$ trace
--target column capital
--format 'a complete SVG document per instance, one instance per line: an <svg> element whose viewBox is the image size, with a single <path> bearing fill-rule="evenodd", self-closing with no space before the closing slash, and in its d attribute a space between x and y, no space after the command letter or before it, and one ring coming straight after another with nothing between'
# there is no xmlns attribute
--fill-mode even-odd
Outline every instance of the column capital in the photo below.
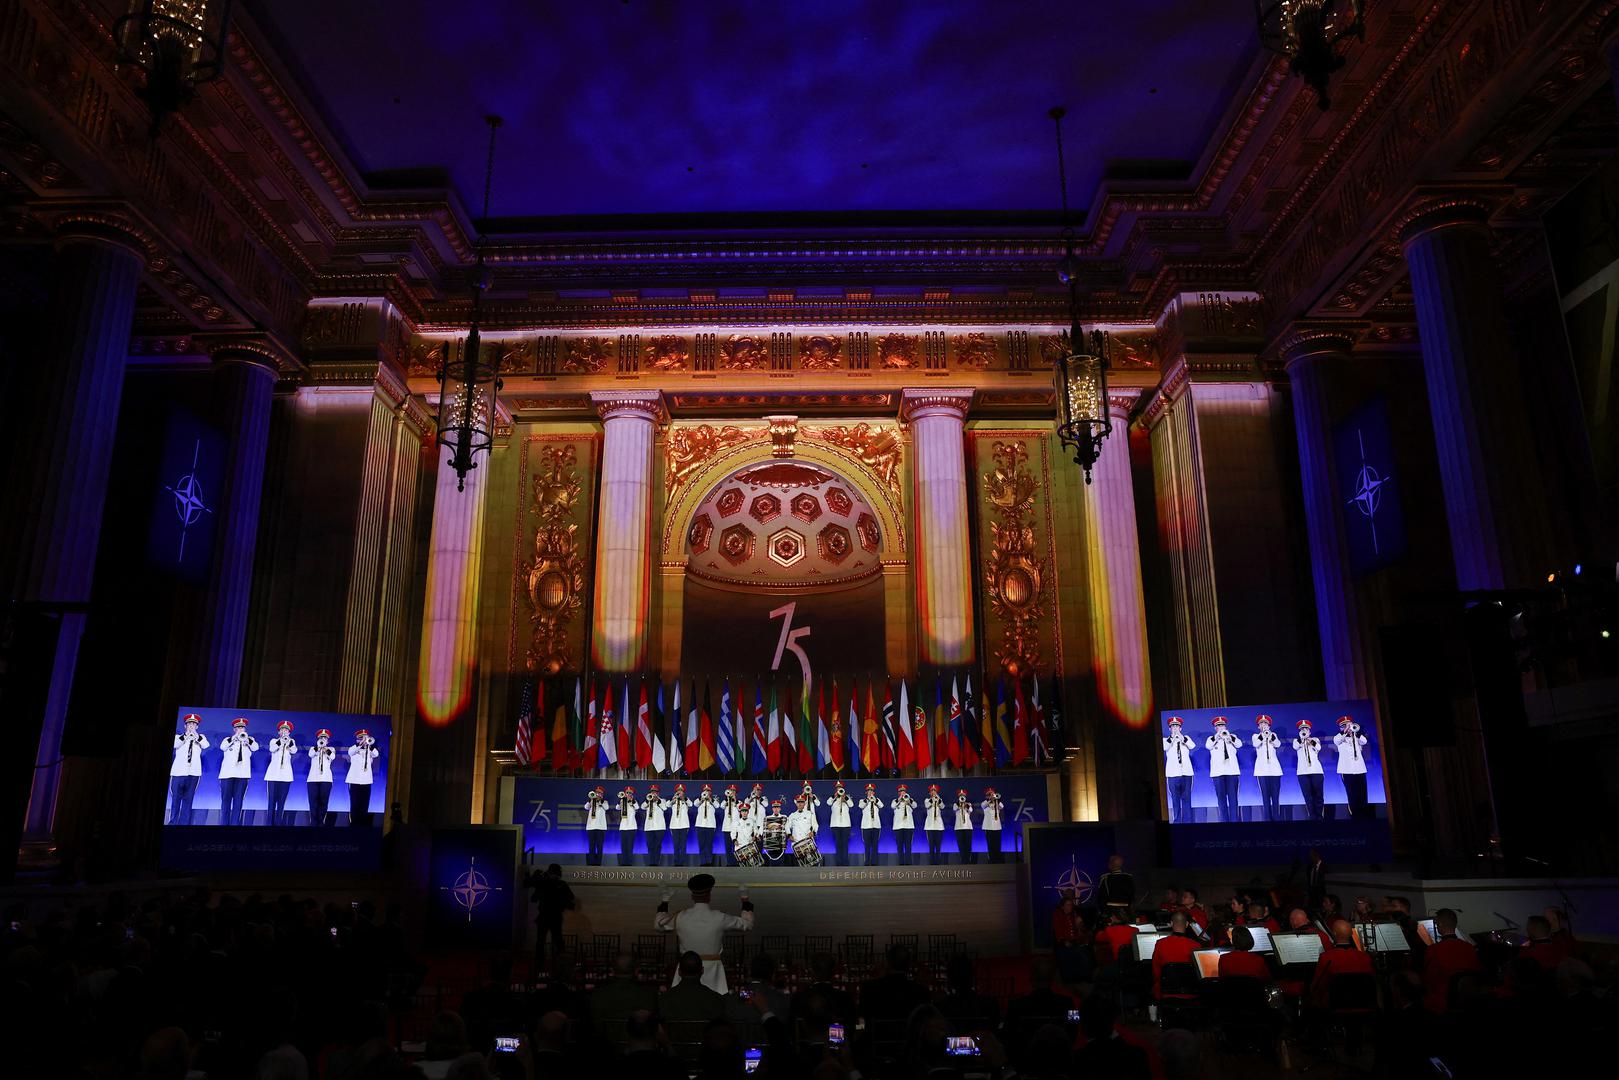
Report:
<svg viewBox="0 0 1619 1080"><path fill-rule="evenodd" d="M1131 413L1145 392L1140 387L1109 387L1107 392L1109 414L1116 420L1127 422Z"/></svg>
<svg viewBox="0 0 1619 1080"><path fill-rule="evenodd" d="M76 245L98 245L121 249L138 258L143 268L155 253L155 245L149 234L127 216L113 209L71 210L53 218L50 223L54 231L54 242L57 250Z"/></svg>
<svg viewBox="0 0 1619 1080"><path fill-rule="evenodd" d="M972 404L974 392L971 388L904 388L901 393L900 418L907 422L923 417L935 415L952 415L964 421Z"/></svg>
<svg viewBox="0 0 1619 1080"><path fill-rule="evenodd" d="M608 390L590 392L592 406L602 421L622 416L641 415L656 424L668 423L669 415L661 392L648 390Z"/></svg>
<svg viewBox="0 0 1619 1080"><path fill-rule="evenodd" d="M1463 194L1457 194L1421 200L1414 204L1397 219L1395 229L1403 249L1419 238L1443 229L1455 228L1486 229L1491 207L1484 198Z"/></svg>
<svg viewBox="0 0 1619 1080"><path fill-rule="evenodd" d="M198 337L195 344L206 350L215 365L240 364L259 367L278 377L282 371L295 371L298 366L292 355L267 337L260 335L227 335L215 337Z"/></svg>
<svg viewBox="0 0 1619 1080"><path fill-rule="evenodd" d="M1282 362L1284 369L1290 371L1295 364L1302 364L1314 359L1348 354L1370 327L1366 322L1342 320L1310 320L1292 323L1277 340L1273 350Z"/></svg>

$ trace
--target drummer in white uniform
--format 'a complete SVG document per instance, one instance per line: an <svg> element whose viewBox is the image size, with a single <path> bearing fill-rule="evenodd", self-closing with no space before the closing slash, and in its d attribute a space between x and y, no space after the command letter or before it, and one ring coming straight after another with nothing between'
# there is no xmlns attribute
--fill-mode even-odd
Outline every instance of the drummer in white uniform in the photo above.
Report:
<svg viewBox="0 0 1619 1080"><path fill-rule="evenodd" d="M297 751L297 746L292 736L295 727L290 720L281 720L277 727L277 736L269 742L269 763L265 775L268 797L268 810L269 824L276 826L284 823L286 801L293 779L292 760Z"/></svg>
<svg viewBox="0 0 1619 1080"><path fill-rule="evenodd" d="M734 845L734 854L738 865L742 865L741 853L750 848L756 850L759 837L754 827L753 809L751 799L742 799L735 804L734 810L727 814L727 826L730 827L734 820L734 831L731 835Z"/></svg>
<svg viewBox="0 0 1619 1080"><path fill-rule="evenodd" d="M865 866L878 865L881 821L879 812L884 805L883 801L877 796L875 784L868 783L863 797L859 804L861 812L861 828L865 851Z"/></svg>
<svg viewBox="0 0 1619 1080"><path fill-rule="evenodd" d="M723 935L730 931L750 931L754 925L753 905L743 892L741 916L732 916L709 907L715 880L711 875L703 873L689 879L688 884L692 899L692 907L671 915L667 899L660 903L655 918L655 928L661 932L675 932L678 953L695 952L702 958L704 966L701 983L719 994L727 994L729 989L722 956ZM670 986L678 985L681 977L676 972Z"/></svg>
<svg viewBox="0 0 1619 1080"><path fill-rule="evenodd" d="M192 823L192 801L202 773L202 753L210 744L206 736L200 732L200 715L188 713L183 720L183 733L174 735L174 756L170 771L171 809L169 824L188 825Z"/></svg>
<svg viewBox="0 0 1619 1080"><path fill-rule="evenodd" d="M808 807L808 798L801 793L795 799L796 808L794 813L787 817L786 827L792 842L795 858L799 865L820 865L820 856L814 840L819 827L815 814Z"/></svg>

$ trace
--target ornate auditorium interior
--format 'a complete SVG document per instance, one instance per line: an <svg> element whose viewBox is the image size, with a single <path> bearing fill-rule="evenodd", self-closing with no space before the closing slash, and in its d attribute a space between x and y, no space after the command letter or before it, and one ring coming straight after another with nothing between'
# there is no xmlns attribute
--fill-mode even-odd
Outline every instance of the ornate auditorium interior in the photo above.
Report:
<svg viewBox="0 0 1619 1080"><path fill-rule="evenodd" d="M30 1047L73 1076L570 1076L591 1071L702 1076L1138 1075L1488 1075L1504 1061L1490 1031L1555 1013L1573 1040L1610 1028L1619 922L1619 468L1619 5L1607 0L1155 0L1134 4L919 2L316 3L311 0L0 0L0 366L16 421L0 424L1 843L11 1001L44 1034L85 1015L128 1015L91 1040ZM276 1024L134 999L189 998L209 943L230 996L270 942L287 948L292 1006ZM1253 950L1262 962L1252 999L1225 958ZM373 1017L344 1032L315 1018L323 1006Z"/></svg>

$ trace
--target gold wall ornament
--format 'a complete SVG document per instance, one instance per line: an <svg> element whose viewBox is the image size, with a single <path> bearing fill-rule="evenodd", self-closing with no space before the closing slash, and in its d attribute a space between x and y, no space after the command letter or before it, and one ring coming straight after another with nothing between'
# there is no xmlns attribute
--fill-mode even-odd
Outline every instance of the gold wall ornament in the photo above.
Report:
<svg viewBox="0 0 1619 1080"><path fill-rule="evenodd" d="M500 374L531 374L536 370L537 352L537 341L532 338L501 339L496 345L498 352L498 369Z"/></svg>
<svg viewBox="0 0 1619 1080"><path fill-rule="evenodd" d="M578 537L579 524L574 520L583 488L579 475L577 449L571 442L543 446L538 457L539 469L532 482L531 515L539 520L533 543L532 560L519 565L519 575L528 603L530 630L525 656L526 669L547 677L577 667L572 623L582 608L588 568Z"/></svg>
<svg viewBox="0 0 1619 1080"><path fill-rule="evenodd" d="M600 336L587 336L568 339L562 371L569 373L597 374L613 360L616 353L616 343L614 339Z"/></svg>
<svg viewBox="0 0 1619 1080"><path fill-rule="evenodd" d="M445 360L445 351L448 343L447 339L426 339L418 338L411 341L407 349L406 375L410 377L429 376L436 377Z"/></svg>
<svg viewBox="0 0 1619 1080"><path fill-rule="evenodd" d="M903 451L903 442L897 428L862 422L856 424L809 428L802 431L803 437L826 442L847 452L869 470L882 482L897 505L901 502L900 468Z"/></svg>
<svg viewBox="0 0 1619 1080"><path fill-rule="evenodd" d="M660 372L685 372L690 364L690 350L685 339L677 335L661 335L651 339L643 348L643 354L648 370Z"/></svg>
<svg viewBox="0 0 1619 1080"><path fill-rule="evenodd" d="M696 471L714 454L749 441L765 437L767 429L746 429L733 425L714 426L707 424L674 427L669 431L665 444L666 473L664 486L666 505L672 502L679 491Z"/></svg>
<svg viewBox="0 0 1619 1080"><path fill-rule="evenodd" d="M1041 657L1040 627L1047 607L1046 585L1050 560L1038 552L1032 511L1039 484L1027 468L1028 450L1022 441L996 441L993 446L994 468L983 475L981 491L992 515L989 525L993 539L984 575L991 614L1000 625L1001 635L992 651L1001 668L1011 678L1021 678L1039 669Z"/></svg>
<svg viewBox="0 0 1619 1080"><path fill-rule="evenodd" d="M953 340L953 344L956 366L963 369L985 371L996 365L999 355L999 349L996 341L983 331L956 335Z"/></svg>
<svg viewBox="0 0 1619 1080"><path fill-rule="evenodd" d="M804 370L815 371L833 370L841 366L842 338L835 335L813 334L802 337L800 341L799 367Z"/></svg>
<svg viewBox="0 0 1619 1080"><path fill-rule="evenodd" d="M767 339L753 335L731 334L719 347L721 368L725 370L746 371L767 369L769 365L769 345Z"/></svg>
<svg viewBox="0 0 1619 1080"><path fill-rule="evenodd" d="M917 356L918 344L916 336L896 332L885 335L875 342L880 367L886 369L909 369L917 366Z"/></svg>
<svg viewBox="0 0 1619 1080"><path fill-rule="evenodd" d="M794 455L794 445L798 432L798 417L794 415L772 415L764 417L768 425L769 436L772 444L772 456L778 458L788 458Z"/></svg>

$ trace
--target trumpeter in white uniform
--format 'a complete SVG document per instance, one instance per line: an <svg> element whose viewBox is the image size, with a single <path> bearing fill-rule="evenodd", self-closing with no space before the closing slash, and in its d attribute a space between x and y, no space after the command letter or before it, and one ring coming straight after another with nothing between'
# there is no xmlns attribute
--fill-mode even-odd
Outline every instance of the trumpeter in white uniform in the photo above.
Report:
<svg viewBox="0 0 1619 1080"><path fill-rule="evenodd" d="M668 814L669 833L671 844L671 859L674 865L686 865L692 802L686 797L684 783L676 783L673 795L669 801Z"/></svg>
<svg viewBox="0 0 1619 1080"><path fill-rule="evenodd" d="M298 748L293 738L294 726L290 720L281 720L277 727L277 736L269 742L269 762L265 776L268 795L269 824L280 825L285 823L285 805L294 777L292 763Z"/></svg>
<svg viewBox="0 0 1619 1080"><path fill-rule="evenodd" d="M1238 790L1241 773L1240 752L1241 740L1229 731L1227 718L1218 715L1213 722L1213 733L1206 739L1206 747L1210 755L1209 775L1213 781L1221 822L1237 822L1240 818Z"/></svg>
<svg viewBox="0 0 1619 1080"><path fill-rule="evenodd" d="M644 810L643 827L648 864L652 866L661 866L664 835L666 828L666 801L662 798L659 784L650 784L647 797L642 805Z"/></svg>
<svg viewBox="0 0 1619 1080"><path fill-rule="evenodd" d="M599 785L588 793L584 810L587 841L587 865L601 866L608 827L608 807L604 787Z"/></svg>
<svg viewBox="0 0 1619 1080"><path fill-rule="evenodd" d="M1260 790L1266 821L1277 821L1281 819L1280 802L1279 798L1282 773L1280 753L1282 740L1272 730L1273 721L1270 716L1262 714L1256 718L1257 732L1249 739L1255 751L1254 773Z"/></svg>
<svg viewBox="0 0 1619 1080"><path fill-rule="evenodd" d="M891 805L892 817L892 827L896 842L897 860L900 865L911 865L913 861L914 813L917 804L908 792L907 785L901 783L897 789L896 796Z"/></svg>
<svg viewBox="0 0 1619 1080"><path fill-rule="evenodd" d="M990 863L1002 863L1004 859L1002 849L1002 836L1004 809L1004 803L995 788L987 787L981 804L982 814L982 828L985 834Z"/></svg>
<svg viewBox="0 0 1619 1080"><path fill-rule="evenodd" d="M704 783L695 805L695 824L698 840L698 856L701 866L712 866L714 859L713 847L715 832L719 823L718 805L713 796L712 784Z"/></svg>
<svg viewBox="0 0 1619 1080"><path fill-rule="evenodd" d="M806 808L813 814L817 814L823 800L814 792L811 782L805 781L802 787L802 793L806 799Z"/></svg>
<svg viewBox="0 0 1619 1080"><path fill-rule="evenodd" d="M881 824L880 811L884 804L877 794L875 784L867 783L864 795L859 804L861 813L861 828L865 851L865 865L870 866L877 865L880 858L879 851Z"/></svg>
<svg viewBox="0 0 1619 1080"><path fill-rule="evenodd" d="M710 907L715 878L705 873L692 877L688 882L693 906L671 915L667 898L659 904L654 925L661 932L675 932L678 953L696 952L704 963L702 983L719 994L727 994L729 989L724 967L722 952L724 933L735 931L749 932L754 926L754 907L743 892L741 916L733 916ZM676 972L670 986L678 985L682 977Z"/></svg>
<svg viewBox="0 0 1619 1080"><path fill-rule="evenodd" d="M635 840L638 827L637 817L639 806L635 789L631 786L626 786L618 796L620 850L619 866L633 865Z"/></svg>
<svg viewBox="0 0 1619 1080"><path fill-rule="evenodd" d="M738 786L734 783L727 786L722 803L723 819L721 823L725 838L727 863L734 862L737 829L740 818L746 814L739 796Z"/></svg>
<svg viewBox="0 0 1619 1080"><path fill-rule="evenodd" d="M221 823L229 825L242 825L244 815L243 806L252 768L252 756L259 748L259 743L247 732L248 720L239 716L232 722L233 734L222 741L219 775L221 794Z"/></svg>
<svg viewBox="0 0 1619 1080"><path fill-rule="evenodd" d="M852 827L851 810L854 804L841 781L838 781L829 802L830 808L830 828L833 835L836 853L836 865L848 866L849 840ZM802 806L814 817L814 811L808 802L813 793L800 796Z"/></svg>
<svg viewBox="0 0 1619 1080"><path fill-rule="evenodd" d="M336 749L330 745L331 731L323 728L316 731L315 745L308 748L309 767L306 777L306 791L309 802L309 823L314 826L324 826L329 824L328 808L333 779L333 766L336 756Z"/></svg>
<svg viewBox="0 0 1619 1080"><path fill-rule="evenodd" d="M953 830L955 834L960 862L965 864L977 862L973 847L973 823L972 819L974 808L968 796L967 789L958 789L956 800L953 806Z"/></svg>
<svg viewBox="0 0 1619 1080"><path fill-rule="evenodd" d="M1296 774L1305 806L1307 819L1320 820L1324 818L1324 779L1321 758L1321 740L1312 736L1312 726L1309 720L1301 719L1296 723L1297 735L1291 743L1296 753Z"/></svg>
<svg viewBox="0 0 1619 1080"><path fill-rule="evenodd" d="M938 784L931 784L923 801L924 815L924 830L928 842L930 864L937 865L943 861L942 846L943 835L946 827L944 818L945 804L939 793Z"/></svg>
<svg viewBox="0 0 1619 1080"><path fill-rule="evenodd" d="M170 773L170 790L171 800L169 824L192 825L194 795L202 774L203 751L209 747L209 740L200 730L200 715L187 713L182 722L182 731L174 736L174 755Z"/></svg>
<svg viewBox="0 0 1619 1080"><path fill-rule="evenodd" d="M1361 748L1367 745L1368 740L1361 732L1360 726L1349 715L1338 718L1338 734L1334 736L1338 774L1344 785L1351 819L1360 819L1368 816L1367 770L1365 757Z"/></svg>
<svg viewBox="0 0 1619 1080"><path fill-rule="evenodd" d="M762 835L766 819L769 813L770 805L766 797L762 784L755 782L749 795L750 813L755 834Z"/></svg>
<svg viewBox="0 0 1619 1080"><path fill-rule="evenodd" d="M366 728L355 731L355 741L348 751L349 764L345 779L349 796L351 826L368 827L372 821L372 813L370 809L374 764L380 753L374 739Z"/></svg>
<svg viewBox="0 0 1619 1080"><path fill-rule="evenodd" d="M1165 773L1170 800L1171 822L1184 823L1192 820L1192 789L1195 775L1194 756L1195 742L1183 734L1183 720L1178 716L1171 716L1167 722L1170 734L1162 740L1165 756Z"/></svg>

